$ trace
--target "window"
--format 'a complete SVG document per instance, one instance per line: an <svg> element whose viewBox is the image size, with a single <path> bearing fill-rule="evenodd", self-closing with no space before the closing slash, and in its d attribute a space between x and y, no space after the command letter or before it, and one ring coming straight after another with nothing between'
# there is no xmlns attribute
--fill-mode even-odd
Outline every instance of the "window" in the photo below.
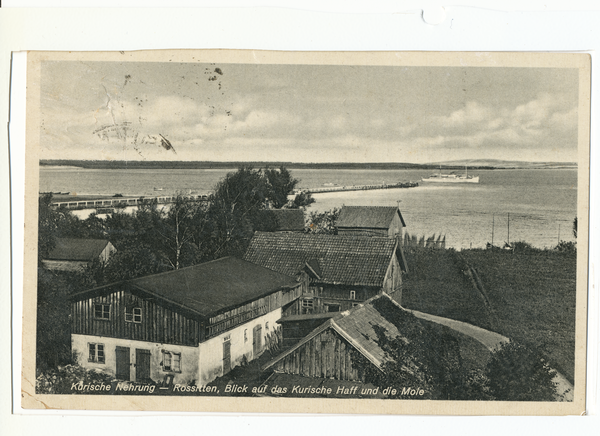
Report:
<svg viewBox="0 0 600 436"><path fill-rule="evenodd" d="M245 329L244 332L244 342L245 344L248 340L247 329Z"/></svg>
<svg viewBox="0 0 600 436"><path fill-rule="evenodd" d="M106 319L106 320L110 319L110 305L108 304L95 304L94 307L94 317L97 319Z"/></svg>
<svg viewBox="0 0 600 436"><path fill-rule="evenodd" d="M141 323L142 319L142 309L138 307L126 307L125 312L125 320L128 322Z"/></svg>
<svg viewBox="0 0 600 436"><path fill-rule="evenodd" d="M304 314L312 314L313 312L314 304L313 299L303 299L301 303L301 313Z"/></svg>
<svg viewBox="0 0 600 436"><path fill-rule="evenodd" d="M181 372L181 353L177 353L163 350L163 360L162 364L163 368L163 371L177 372Z"/></svg>
<svg viewBox="0 0 600 436"><path fill-rule="evenodd" d="M265 330L269 330L269 324L267 321L265 324Z"/></svg>
<svg viewBox="0 0 600 436"><path fill-rule="evenodd" d="M101 363L103 364L105 363L104 346L103 344L90 343L88 344L89 352L89 362Z"/></svg>
<svg viewBox="0 0 600 436"><path fill-rule="evenodd" d="M350 293L350 299L352 300L356 299L356 292L353 290L351 290Z"/></svg>

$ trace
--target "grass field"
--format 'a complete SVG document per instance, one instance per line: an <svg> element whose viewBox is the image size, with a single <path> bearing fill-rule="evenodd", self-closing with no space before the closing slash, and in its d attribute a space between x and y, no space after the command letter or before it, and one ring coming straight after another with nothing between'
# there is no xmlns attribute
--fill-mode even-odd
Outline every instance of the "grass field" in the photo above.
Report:
<svg viewBox="0 0 600 436"><path fill-rule="evenodd" d="M405 249L405 253L410 272L403 282L402 299L401 303L404 307L473 324L488 329L492 329L492 319L483 298L461 272L458 254L452 250L442 250L411 247Z"/></svg>
<svg viewBox="0 0 600 436"><path fill-rule="evenodd" d="M409 308L470 323L496 332L528 345L539 347L548 358L552 366L573 382L574 366L575 333L576 253L539 250L532 250L525 253L497 250L464 250L459 253L477 272L483 285L489 305L467 277L461 272L462 264L458 253L451 250L439 250L410 248L405 251L410 271L403 284L402 305Z"/></svg>
<svg viewBox="0 0 600 436"><path fill-rule="evenodd" d="M520 254L507 251L469 250L461 252L464 257L477 271L483 283L492 309L497 319L496 332L526 344L540 347L555 368L573 383L575 344L576 254L553 251L536 251Z"/></svg>

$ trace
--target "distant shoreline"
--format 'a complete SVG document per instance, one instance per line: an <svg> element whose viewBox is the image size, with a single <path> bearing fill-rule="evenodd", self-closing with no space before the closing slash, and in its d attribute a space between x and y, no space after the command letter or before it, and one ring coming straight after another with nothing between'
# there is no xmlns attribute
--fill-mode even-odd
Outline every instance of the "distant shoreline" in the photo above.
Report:
<svg viewBox="0 0 600 436"><path fill-rule="evenodd" d="M464 170L465 164L419 164L394 162L352 163L308 163L286 162L266 162L262 161L248 162L239 161L235 162L183 161L138 161L60 160L40 160L40 166L65 167L91 169L235 169L241 166L250 166L256 168L270 167L275 168L283 166L289 169L338 169L361 170L399 170L403 169L426 170ZM516 164L512 162L505 164L499 162L492 165L468 165L469 170L523 169L577 169L577 163L538 162L524 162Z"/></svg>

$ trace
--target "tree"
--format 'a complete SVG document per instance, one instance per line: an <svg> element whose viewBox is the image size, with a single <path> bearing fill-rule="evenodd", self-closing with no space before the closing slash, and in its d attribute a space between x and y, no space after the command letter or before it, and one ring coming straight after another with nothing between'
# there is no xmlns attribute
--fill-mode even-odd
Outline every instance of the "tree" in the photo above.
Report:
<svg viewBox="0 0 600 436"><path fill-rule="evenodd" d="M310 193L307 193L303 191L298 194L295 197L292 203L291 204L290 208L299 209L297 208L308 206L316 201L312 196Z"/></svg>
<svg viewBox="0 0 600 436"><path fill-rule="evenodd" d="M261 171L244 166L239 168L237 172L227 174L225 178L216 185L207 213L208 223L206 230L212 242L212 257L216 258L228 255L242 255L246 248L249 241L261 220L261 215L260 211L264 209L272 191Z"/></svg>
<svg viewBox="0 0 600 436"><path fill-rule="evenodd" d="M341 208L335 208L331 210L323 212L311 212L308 219L308 223L306 231L307 233L324 234L329 234L333 235L337 234L337 228L335 224L341 211Z"/></svg>
<svg viewBox="0 0 600 436"><path fill-rule="evenodd" d="M382 327L374 326L378 344L386 353L387 361L380 370L369 369L366 375L366 380L381 388L390 387L400 387L419 388L424 390L424 395L419 399L461 399L465 396L466 374L463 368L458 341L445 328L421 321L410 312L400 311L389 300L379 299L372 302L378 312L398 329L402 336L393 338L387 336L386 332ZM403 398L402 389L398 389L395 398Z"/></svg>
<svg viewBox="0 0 600 436"><path fill-rule="evenodd" d="M69 363L71 359L70 342L70 327L69 323L70 309L68 298L69 294L75 290L68 274L55 274L42 268L38 268L37 298L36 359L36 369L41 370Z"/></svg>
<svg viewBox="0 0 600 436"><path fill-rule="evenodd" d="M497 401L556 401L556 384L553 380L556 373L548 364L538 351L512 341L505 344L493 354L491 359L487 366L486 374L489 380L489 387L490 393Z"/></svg>
<svg viewBox="0 0 600 436"><path fill-rule="evenodd" d="M274 208L280 208L284 206L288 203L288 197L293 191L299 182L299 180L293 178L289 170L282 166L278 169L274 169L266 168L264 172L264 177L266 178L266 182L270 189L268 196Z"/></svg>
<svg viewBox="0 0 600 436"><path fill-rule="evenodd" d="M183 266L192 265L198 256L202 242L194 238L197 227L203 228L204 222L204 210L199 201L186 199L180 195L178 195L166 214L157 230L162 240L161 241L166 258L173 269L178 269ZM198 245L194 244L195 240Z"/></svg>

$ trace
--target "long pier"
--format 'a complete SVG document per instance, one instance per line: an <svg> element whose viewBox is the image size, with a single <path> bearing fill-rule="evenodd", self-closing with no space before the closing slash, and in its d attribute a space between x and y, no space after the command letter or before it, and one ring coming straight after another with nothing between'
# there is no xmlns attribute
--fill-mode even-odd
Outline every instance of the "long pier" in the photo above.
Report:
<svg viewBox="0 0 600 436"><path fill-rule="evenodd" d="M49 203L52 208L64 208L73 210L82 209L105 208L123 208L131 206L137 206L145 202L157 200L157 204L169 204L174 202L177 198L177 196L160 196L158 197L144 197L132 198L114 197L98 199L90 199L78 201L61 201ZM209 197L209 194L201 194L199 195L189 195L181 196L182 199L187 200L193 200L208 201Z"/></svg>
<svg viewBox="0 0 600 436"><path fill-rule="evenodd" d="M293 192L296 194L303 193L324 193L348 191L374 190L385 189L410 188L419 186L418 182L398 182L400 183L386 184L355 185L343 186L328 186L316 188L309 188L297 189Z"/></svg>

